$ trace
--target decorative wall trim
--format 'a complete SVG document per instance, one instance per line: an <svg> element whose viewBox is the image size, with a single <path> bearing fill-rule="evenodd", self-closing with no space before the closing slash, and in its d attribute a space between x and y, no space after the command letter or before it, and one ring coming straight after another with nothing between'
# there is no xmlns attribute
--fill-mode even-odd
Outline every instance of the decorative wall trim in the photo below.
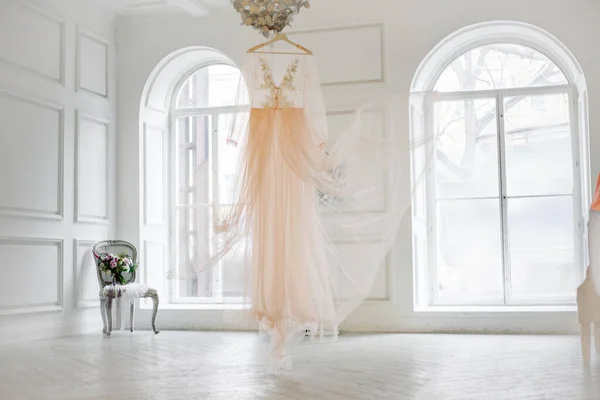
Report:
<svg viewBox="0 0 600 400"><path fill-rule="evenodd" d="M148 78L142 94L144 108L163 114L167 113L171 103L172 97L176 96L174 89L182 83L183 77L190 74L191 72L212 64L224 64L238 67L227 55L213 48L201 46L195 46L184 48L173 52L161 60L151 73ZM157 99L159 104L152 104L152 98ZM165 80L169 82L164 86L159 85L159 83L166 83Z"/></svg>
<svg viewBox="0 0 600 400"><path fill-rule="evenodd" d="M149 199L148 192L148 170L147 166L148 162L148 155L147 140L148 130L154 130L161 133L163 148L162 146L163 154L163 164L162 168L163 190L168 178L166 165L167 159L167 147L165 142L166 134L165 128L152 125L145 122L143 124L143 187L144 225L148 227L163 227L165 224L165 218L168 211L166 202L163 195L162 204L162 219L159 221L151 221L148 214L148 203Z"/></svg>
<svg viewBox="0 0 600 400"><path fill-rule="evenodd" d="M76 54L75 77L75 92L84 92L94 96L98 96L106 100L109 100L110 58L110 54L109 41L97 34L80 26L77 26L76 31ZM81 38L86 38L104 47L106 52L105 65L104 88L104 92L98 92L90 88L83 86L81 82L82 69L81 46Z"/></svg>
<svg viewBox="0 0 600 400"><path fill-rule="evenodd" d="M345 26L325 28L306 30L293 31L288 33L288 36L300 36L306 34L314 34L341 31L347 31L376 28L379 29L380 33L381 52L380 57L381 68L380 77L376 79L355 80L347 81L340 81L323 83L322 87L335 86L341 86L361 84L385 83L386 79L386 60L385 53L386 49L385 44L384 23L374 23L372 24L365 24L350 26Z"/></svg>
<svg viewBox="0 0 600 400"><path fill-rule="evenodd" d="M85 240L74 238L73 241L73 259L74 277L73 281L74 285L74 304L76 308L95 308L99 307L99 298L98 296L88 299L80 298L80 289L81 281L79 260L81 255L80 250L83 248L93 248L91 247L101 240Z"/></svg>
<svg viewBox="0 0 600 400"><path fill-rule="evenodd" d="M165 116L169 113L165 110L156 108L155 107L146 105L145 107L146 109L147 110L158 113Z"/></svg>
<svg viewBox="0 0 600 400"><path fill-rule="evenodd" d="M392 301L393 291L392 278L393 280L392 274L393 276L391 258L389 253L385 258L383 267L381 267L385 269L385 296L381 297L367 297L366 302L375 303L387 303Z"/></svg>
<svg viewBox="0 0 600 400"><path fill-rule="evenodd" d="M151 263L147 260L149 259L148 252L150 247L153 246L160 247L162 252L163 257L162 264L165 265L166 257L167 256L166 251L166 244L162 241L152 240L148 240L144 239L143 244L143 257L142 261L145 267L142 270L141 279L141 283L149 286L148 279L149 272L147 268ZM160 276L164 276L163 271L160 271Z"/></svg>
<svg viewBox="0 0 600 400"><path fill-rule="evenodd" d="M57 191L58 195L57 202L57 209L55 212L44 210L34 209L23 207L16 207L0 206L0 215L40 219L63 220L64 216L64 178L65 172L64 163L65 159L64 154L64 144L65 128L64 115L65 111L62 105L44 100L37 99L27 95L20 94L4 89L0 88L0 97L5 97L20 102L37 107L51 110L59 113L58 140L58 172Z"/></svg>
<svg viewBox="0 0 600 400"><path fill-rule="evenodd" d="M385 276L386 292L385 296L381 297L367 297L364 302L373 303L384 303L391 302L393 294L392 293L392 265L390 253L388 253L385 257L383 261L383 266L381 267L385 269ZM381 243L381 239L373 239L365 238L364 240L358 239L359 240L353 239L350 240L346 239L332 239L331 242L336 245L341 244L351 244L356 245L374 243Z"/></svg>
<svg viewBox="0 0 600 400"><path fill-rule="evenodd" d="M0 316L5 315L11 315L35 313L41 313L63 311L63 301L64 295L63 291L64 269L64 240L60 238L45 238L23 237L0 237L0 245L43 246L52 246L57 247L58 251L57 267L58 269L57 274L58 278L56 283L57 295L57 302L53 303L31 304L24 305L20 307L8 308L4 308L0 307Z"/></svg>
<svg viewBox="0 0 600 400"><path fill-rule="evenodd" d="M386 169L382 178L386 183L384 197L384 203L383 208L379 209L367 210L363 211L369 214L383 214L389 212L389 205L392 199L389 185L390 181L390 177ZM389 137L390 133L390 128L388 125L388 113L386 109L381 107L366 110L368 111L381 113L381 125L383 129L383 137ZM353 115L357 110L355 109L341 109L337 110L331 110L326 112L326 117L345 115ZM341 211L336 212L339 214L350 215L355 212ZM323 210L324 215L332 214L331 211Z"/></svg>
<svg viewBox="0 0 600 400"><path fill-rule="evenodd" d="M65 82L66 36L66 23L62 18L51 13L35 5L23 0L18 0L13 4L17 4L30 12L48 20L58 25L60 29L60 33L59 48L57 49L59 56L59 75L58 77L50 75L30 67L6 58L0 53L0 62L10 65L24 72L61 85L64 86Z"/></svg>
<svg viewBox="0 0 600 400"><path fill-rule="evenodd" d="M197 51L193 48L181 49L172 59L168 56L159 63L159 64L151 74L146 85L145 91L143 96L144 100L144 106L148 109L159 113L166 114L167 110L166 104L164 110L153 106L151 103L152 92L156 84L158 79L164 71L170 64L176 58L184 56L190 52ZM172 96L177 96L174 92Z"/></svg>
<svg viewBox="0 0 600 400"><path fill-rule="evenodd" d="M81 121L86 120L106 126L107 135L106 139L107 149L109 148L110 138L110 122L106 119L92 116L77 109L75 111L75 192L75 222L98 224L106 224L110 223L109 218L110 199L109 190L104 191L107 208L106 215L85 215L80 212L80 193L82 176L79 168L81 163L80 154L80 149ZM105 153L106 161L106 183L110 182L109 169L109 151Z"/></svg>

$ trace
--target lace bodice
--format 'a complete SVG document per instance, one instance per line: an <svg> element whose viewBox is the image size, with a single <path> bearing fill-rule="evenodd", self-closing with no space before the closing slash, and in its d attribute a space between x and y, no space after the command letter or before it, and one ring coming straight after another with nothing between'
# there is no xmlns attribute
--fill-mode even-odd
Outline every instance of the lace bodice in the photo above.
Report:
<svg viewBox="0 0 600 400"><path fill-rule="evenodd" d="M304 108L304 92L305 64L306 56L300 55L289 55L273 57L273 55L254 53L249 55L253 59L249 61L254 64L251 76L245 77L251 94L253 108L271 108L275 109L296 108ZM277 76L278 72L283 74L278 80Z"/></svg>
<svg viewBox="0 0 600 400"><path fill-rule="evenodd" d="M227 142L233 145L237 145L242 137L246 134L250 109L291 110L303 110L307 120L312 127L312 131L326 142L327 134L327 121L320 81L314 57L307 54L247 53L242 68L243 79L240 84L236 101L237 111L233 120Z"/></svg>

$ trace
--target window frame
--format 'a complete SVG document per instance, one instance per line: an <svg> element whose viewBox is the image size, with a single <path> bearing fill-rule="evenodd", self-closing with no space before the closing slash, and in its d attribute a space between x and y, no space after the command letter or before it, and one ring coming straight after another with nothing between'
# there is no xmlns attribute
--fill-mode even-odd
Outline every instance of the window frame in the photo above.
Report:
<svg viewBox="0 0 600 400"><path fill-rule="evenodd" d="M236 104L228 106L200 107L177 107L177 103L180 92L187 81L197 72L202 69L217 65L226 65L238 69L241 75L241 70L235 64L211 60L197 65L186 73L180 76L176 83L172 88L172 95L169 105L167 129L168 133L168 161L167 172L169 177L168 182L168 213L170 250L168 258L170 265L178 265L178 234L177 217L178 191L177 162L178 158L177 137L177 119L182 118L188 118L193 117L210 119L211 123L210 136L208 140L209 147L208 158L212 173L209 179L209 184L213 193L217 193L218 200L218 169L219 157L218 144L225 141L219 141L219 116L229 114L234 115L236 111ZM244 302L243 297L188 297L180 296L179 281L171 280L167 282L168 292L168 303L174 306L196 305L217 306L241 306ZM223 266L220 260L218 264L211 272L212 289L213 293L221 293L222 275ZM204 205L209 209L215 207L214 203ZM214 246L213 242L208 246Z"/></svg>
<svg viewBox="0 0 600 400"><path fill-rule="evenodd" d="M565 94L569 97L573 174L573 195L573 218L575 239L576 265L583 265L583 248L584 244L582 228L583 220L582 205L580 145L578 132L576 88L572 85L550 86L474 91L448 92L432 92L425 95L425 111L424 109L426 137L433 137L433 107L436 102L494 98L496 102L496 120L498 136L499 176L499 192L502 246L503 299L498 301L462 300L458 301L440 299L438 292L437 265L437 231L436 204L438 200L435 194L435 172L433 167L427 168L423 197L425 201L425 213L427 237L427 258L426 265L417 265L421 270L416 276L426 276L427 307L443 306L464 307L527 306L562 306L575 304L575 297L569 298L535 299L513 301L511 294L511 280L509 257L507 209L508 199L506 192L506 175L504 133L504 101L505 97L553 94ZM583 268L576 268L575 279L579 282L583 277ZM433 154L434 143L430 141L426 153ZM521 196L526 199L535 196Z"/></svg>
<svg viewBox="0 0 600 400"><path fill-rule="evenodd" d="M569 84L563 85L528 87L470 91L436 92L432 90L423 94L423 123L426 137L433 137L434 102L480 99L496 99L496 120L498 136L499 176L500 189L498 196L500 203L502 253L503 295L501 301L461 300L441 299L438 292L437 265L437 234L435 182L433 166L427 167L425 183L422 189L417 189L425 203L425 221L421 221L423 216L413 215L413 225L425 222L426 242L426 257L425 261L415 254L414 258L415 274L415 309L441 309L449 307L459 309L500 307L504 308L528 306L535 307L558 307L575 305L575 297L544 299L520 299L516 302L511 295L511 279L509 257L506 184L506 175L504 133L504 98L516 96L531 96L547 94L566 94L569 99L569 109L572 151L573 178L573 211L575 258L576 265L575 278L577 282L582 282L584 275L585 234L583 202L584 193L582 183L585 176L582 169L577 85L570 82L569 77L554 59L533 46L515 41L496 41L477 42L453 54L453 58L445 59L429 82L430 88L434 87L444 71L455 59L466 52L491 43L512 43L527 46L545 55L560 68ZM429 154L433 154L434 143L429 143L425 151Z"/></svg>

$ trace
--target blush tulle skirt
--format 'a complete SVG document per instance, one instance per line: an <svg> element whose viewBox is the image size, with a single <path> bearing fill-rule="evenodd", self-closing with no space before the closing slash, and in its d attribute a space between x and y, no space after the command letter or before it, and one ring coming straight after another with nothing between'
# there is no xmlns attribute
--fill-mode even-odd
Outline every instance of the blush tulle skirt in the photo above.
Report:
<svg viewBox="0 0 600 400"><path fill-rule="evenodd" d="M319 125L305 108L253 108L236 120L244 122L235 129L242 131L236 180L231 201L206 200L206 204L213 204L215 227L208 234L213 235L208 242L220 244L217 253L208 252L189 274L178 270L173 274L177 279L193 278L225 258L234 257L235 263L224 262L225 268L243 268L246 301L250 319L270 336L270 367L275 370L290 366L289 345L311 335L333 332L324 337L336 340L338 326L368 298L377 278L381 276L386 257L395 242L399 224L411 204L411 144L395 136L388 126L396 114L385 100L371 109L358 110L352 117L352 123L334 138L320 137L314 127ZM208 241L203 236L198 243Z"/></svg>
<svg viewBox="0 0 600 400"><path fill-rule="evenodd" d="M315 332L317 326L336 326L335 295L333 291L329 250L331 245L321 223L318 196L319 186L328 185L325 172L326 162L323 140L313 135L303 109L255 109L251 110L246 143L242 150L236 204L226 218L231 241L246 240L248 249L247 264L247 296L252 316L271 337L270 365L275 368L290 366L287 344L301 339L307 331Z"/></svg>

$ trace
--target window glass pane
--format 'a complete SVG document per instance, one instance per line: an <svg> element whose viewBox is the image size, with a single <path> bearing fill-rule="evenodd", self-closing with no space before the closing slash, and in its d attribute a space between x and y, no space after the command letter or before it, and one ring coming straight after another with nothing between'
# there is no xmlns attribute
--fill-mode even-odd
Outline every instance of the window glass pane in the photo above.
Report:
<svg viewBox="0 0 600 400"><path fill-rule="evenodd" d="M461 304L461 301L494 302L503 301L503 291L502 248L499 200L486 200L448 200L438 202L437 211L437 275L439 299Z"/></svg>
<svg viewBox="0 0 600 400"><path fill-rule="evenodd" d="M496 116L496 99L471 99L469 100L446 101L434 103L434 129L436 140L435 176L437 198L454 198L497 197L499 192L498 173L498 142Z"/></svg>
<svg viewBox="0 0 600 400"><path fill-rule="evenodd" d="M178 205L191 204L189 193L195 193L197 199L209 197L210 186L208 168L198 168L209 160L209 149L211 138L212 125L210 116L177 117L176 124L176 166L175 173L178 192Z"/></svg>
<svg viewBox="0 0 600 400"><path fill-rule="evenodd" d="M243 249L235 252L230 256L224 258L222 262L222 292L221 294L223 298L242 298L249 294L246 288L245 252Z"/></svg>
<svg viewBox="0 0 600 400"><path fill-rule="evenodd" d="M198 203L207 203L211 197L212 187L212 182L209 168L198 168L210 160L209 152L212 128L210 115L177 118L175 122L175 185L177 192L176 214L177 266L184 271L190 271L198 261L205 258L211 244L198 239L203 237L208 238L207 234L212 224L211 220L212 216L211 207L199 207ZM199 276L197 280L176 283L178 287L178 297L182 298L193 297L205 297L210 295L210 280L205 276Z"/></svg>
<svg viewBox="0 0 600 400"><path fill-rule="evenodd" d="M531 48L521 45L506 43L499 43L482 46L466 52L457 58L443 71L435 85L434 91L444 92L490 90L497 89L548 86L568 84L567 80L560 68L545 55Z"/></svg>
<svg viewBox="0 0 600 400"><path fill-rule="evenodd" d="M232 203L237 176L240 147L231 146L225 145L225 140L230 131L231 126L233 119L233 114L228 113L218 115L219 130L218 135L218 165L219 187L219 202L222 204L230 204Z"/></svg>
<svg viewBox="0 0 600 400"><path fill-rule="evenodd" d="M568 94L546 94L544 95L509 97L505 99L505 116L506 184L508 196L521 196L559 194L573 194L573 177L574 171L572 153L569 99Z"/></svg>
<svg viewBox="0 0 600 400"><path fill-rule="evenodd" d="M232 204L234 197L234 193L236 182L238 175L238 167L240 147L226 145L226 140L227 136L230 132L234 114L230 113L218 114L218 158L219 204ZM245 250L240 250L222 260L222 291L221 295L225 298L230 297L235 297L239 298L244 297L247 293L245 285ZM227 208L223 208L224 213Z"/></svg>
<svg viewBox="0 0 600 400"><path fill-rule="evenodd" d="M199 108L210 107L231 106L235 105L239 82L241 74L239 69L233 66L217 64L202 68L192 74L184 83L177 97L176 107L180 109L185 108Z"/></svg>
<svg viewBox="0 0 600 400"><path fill-rule="evenodd" d="M232 193L237 172L237 161L239 149L232 146L226 146L225 138L229 132L233 113L216 114L219 130L215 133L212 125L213 115L204 115L177 118L176 123L176 182L179 192L177 211L177 254L179 267L188 271L199 263L214 255L218 246L217 239L213 232L215 206L228 203L232 198ZM177 282L178 290L177 295L180 300L193 298L208 299L219 301L229 298L240 298L246 295L243 252L239 252L232 256L223 259L217 267L204 269L193 282ZM222 213L226 211L220 206L218 212Z"/></svg>
<svg viewBox="0 0 600 400"><path fill-rule="evenodd" d="M574 298L576 285L575 276L576 262L574 240L574 226L573 203L571 196L559 197L536 198L522 199L508 199L508 224L512 294L513 298L528 299L559 298Z"/></svg>

